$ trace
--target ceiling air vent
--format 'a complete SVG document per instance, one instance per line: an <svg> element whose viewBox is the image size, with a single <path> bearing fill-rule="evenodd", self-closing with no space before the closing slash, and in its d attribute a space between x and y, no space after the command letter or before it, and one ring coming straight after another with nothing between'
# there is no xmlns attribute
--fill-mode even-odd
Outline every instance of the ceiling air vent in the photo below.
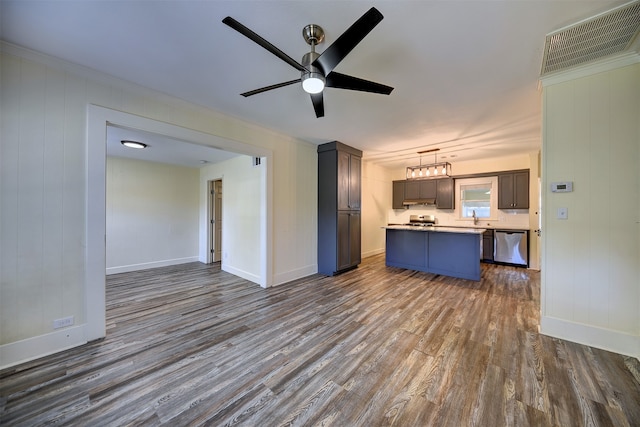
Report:
<svg viewBox="0 0 640 427"><path fill-rule="evenodd" d="M554 32L546 35L541 75L563 70L571 67L600 59L623 51L629 47L640 29L640 1L635 1Z"/></svg>

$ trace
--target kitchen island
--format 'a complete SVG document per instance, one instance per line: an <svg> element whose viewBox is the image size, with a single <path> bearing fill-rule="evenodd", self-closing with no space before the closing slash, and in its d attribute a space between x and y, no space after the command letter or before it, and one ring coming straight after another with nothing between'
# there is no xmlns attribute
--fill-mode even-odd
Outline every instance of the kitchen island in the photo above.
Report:
<svg viewBox="0 0 640 427"><path fill-rule="evenodd" d="M476 228L429 227L422 227L399 225L390 225L385 227L386 231L386 256L385 261L387 266L404 268L472 280L479 281L481 276L480 263L480 250L482 235L486 229Z"/></svg>

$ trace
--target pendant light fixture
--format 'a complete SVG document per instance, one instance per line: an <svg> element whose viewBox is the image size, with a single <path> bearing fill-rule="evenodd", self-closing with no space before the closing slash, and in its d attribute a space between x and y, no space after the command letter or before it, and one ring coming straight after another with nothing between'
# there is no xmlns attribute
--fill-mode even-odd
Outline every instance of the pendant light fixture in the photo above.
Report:
<svg viewBox="0 0 640 427"><path fill-rule="evenodd" d="M432 149L418 152L420 159L420 165L407 167L406 174L407 179L425 179L432 178L451 177L451 164L447 162L437 162L437 152L440 149L436 149ZM422 162L422 155L432 153L434 154L434 163L423 165Z"/></svg>

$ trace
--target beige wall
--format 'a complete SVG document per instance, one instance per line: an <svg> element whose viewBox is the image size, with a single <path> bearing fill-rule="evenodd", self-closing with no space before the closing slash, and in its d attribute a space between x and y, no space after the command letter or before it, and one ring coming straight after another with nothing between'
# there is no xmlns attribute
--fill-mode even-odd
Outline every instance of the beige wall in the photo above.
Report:
<svg viewBox="0 0 640 427"><path fill-rule="evenodd" d="M362 164L362 194L361 253L363 257L374 255L385 251L385 232L381 227L387 224L387 212L391 208L392 194L392 175L391 171L364 160Z"/></svg>
<svg viewBox="0 0 640 427"><path fill-rule="evenodd" d="M201 237L206 239L207 221L208 216L206 212L208 182L217 179L222 179L223 183L222 194L222 248L221 261L222 269L257 283L259 282L260 251L256 249L260 247L261 224L260 219L262 213L260 204L261 192L261 167L252 167L252 158L245 156L240 156L233 159L203 167L200 171L200 179Z"/></svg>
<svg viewBox="0 0 640 427"><path fill-rule="evenodd" d="M542 332L551 335L635 356L640 358L640 64L636 63L590 74L588 69L576 76L570 75L563 81L547 81L544 88L543 211ZM550 182L573 181L573 193L553 193L549 190ZM556 218L557 208L568 208L568 220Z"/></svg>
<svg viewBox="0 0 640 427"><path fill-rule="evenodd" d="M315 183L317 173L315 147L311 144L225 116L219 113L194 105L48 57L2 43L1 66L0 180L2 187L0 200L0 367L81 343L84 338L85 309L89 302L85 300L87 221L87 142L87 108L92 104L217 136L228 141L239 141L243 147L256 147L257 152L269 151L273 155L272 195L272 261L269 280L275 284L307 271L311 260L316 258L316 246L307 239L316 233L317 215L315 191L294 186ZM74 315L76 328L53 331L52 319ZM295 216L287 209L296 206Z"/></svg>
<svg viewBox="0 0 640 427"><path fill-rule="evenodd" d="M106 172L106 258L107 274L117 273L196 261L198 260L199 206L199 169L108 156Z"/></svg>

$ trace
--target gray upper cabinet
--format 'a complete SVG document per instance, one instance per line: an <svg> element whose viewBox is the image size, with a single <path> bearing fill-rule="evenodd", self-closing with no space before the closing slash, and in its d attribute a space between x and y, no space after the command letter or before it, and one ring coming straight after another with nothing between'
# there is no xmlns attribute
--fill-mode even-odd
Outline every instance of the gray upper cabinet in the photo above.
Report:
<svg viewBox="0 0 640 427"><path fill-rule="evenodd" d="M402 180L400 181L393 181L392 192L392 209L405 209L407 206L404 205L405 191L405 186L406 180Z"/></svg>
<svg viewBox="0 0 640 427"><path fill-rule="evenodd" d="M419 182L417 181L407 181L409 180L405 181L404 194L404 200L418 200L419 198L420 191Z"/></svg>
<svg viewBox="0 0 640 427"><path fill-rule="evenodd" d="M524 171L520 171L503 174L498 175L498 209L529 209L529 170Z"/></svg>
<svg viewBox="0 0 640 427"><path fill-rule="evenodd" d="M361 157L346 151L338 151L338 210L349 210L360 209L361 203Z"/></svg>
<svg viewBox="0 0 640 427"><path fill-rule="evenodd" d="M361 151L335 141L318 146L318 272L327 275L334 275L357 266L361 260Z"/></svg>
<svg viewBox="0 0 640 427"><path fill-rule="evenodd" d="M436 200L437 189L435 180L424 179L426 180L407 180L405 184L405 195L404 199L408 201L428 201L432 203Z"/></svg>
<svg viewBox="0 0 640 427"><path fill-rule="evenodd" d="M406 209L408 204L435 204L438 209L454 209L455 204L454 191L454 178L443 178L441 179L405 180L393 181L392 209Z"/></svg>
<svg viewBox="0 0 640 427"><path fill-rule="evenodd" d="M445 178L436 180L437 188L436 203L436 207L440 209L455 209L454 184L454 178Z"/></svg>

